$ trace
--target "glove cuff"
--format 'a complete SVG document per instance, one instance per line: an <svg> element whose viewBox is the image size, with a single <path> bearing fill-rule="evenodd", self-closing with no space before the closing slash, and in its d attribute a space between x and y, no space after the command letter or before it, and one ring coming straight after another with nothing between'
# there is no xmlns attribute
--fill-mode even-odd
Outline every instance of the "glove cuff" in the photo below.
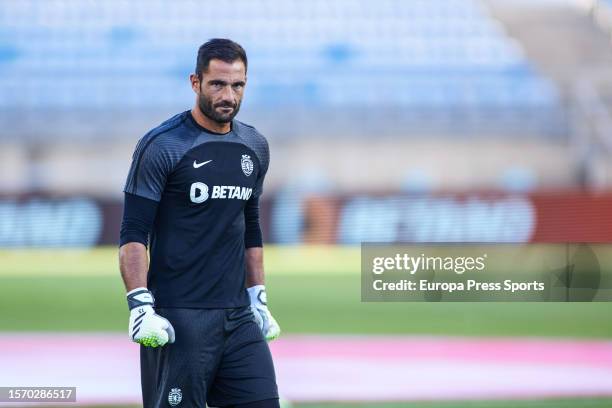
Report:
<svg viewBox="0 0 612 408"><path fill-rule="evenodd" d="M152 294L148 289L143 287L139 287L127 293L127 300L129 309L131 310L138 307L146 305L154 306L154 298Z"/></svg>
<svg viewBox="0 0 612 408"><path fill-rule="evenodd" d="M247 289L250 299L251 304L254 305L260 304L263 305L267 305L267 301L266 290L264 285L256 285L248 288Z"/></svg>

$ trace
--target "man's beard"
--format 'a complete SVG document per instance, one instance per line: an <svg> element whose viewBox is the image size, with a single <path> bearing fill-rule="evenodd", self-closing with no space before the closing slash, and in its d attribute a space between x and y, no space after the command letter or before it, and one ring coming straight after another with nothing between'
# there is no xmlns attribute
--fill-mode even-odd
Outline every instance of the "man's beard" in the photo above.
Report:
<svg viewBox="0 0 612 408"><path fill-rule="evenodd" d="M215 105L213 105L212 101L204 96L201 92L198 96L198 105L200 110L205 116L214 121L222 124L231 122L236 115L239 111L241 102L234 104L226 102L222 102ZM231 112L226 114L217 112L215 109L220 107L229 107L234 109Z"/></svg>

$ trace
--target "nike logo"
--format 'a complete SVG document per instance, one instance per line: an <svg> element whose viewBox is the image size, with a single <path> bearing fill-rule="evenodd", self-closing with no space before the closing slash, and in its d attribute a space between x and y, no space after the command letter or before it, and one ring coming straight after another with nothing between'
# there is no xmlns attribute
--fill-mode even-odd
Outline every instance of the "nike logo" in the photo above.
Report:
<svg viewBox="0 0 612 408"><path fill-rule="evenodd" d="M193 166L195 169L199 168L211 162L212 162L212 160L204 161L206 162L197 163L196 159L195 161L194 159Z"/></svg>

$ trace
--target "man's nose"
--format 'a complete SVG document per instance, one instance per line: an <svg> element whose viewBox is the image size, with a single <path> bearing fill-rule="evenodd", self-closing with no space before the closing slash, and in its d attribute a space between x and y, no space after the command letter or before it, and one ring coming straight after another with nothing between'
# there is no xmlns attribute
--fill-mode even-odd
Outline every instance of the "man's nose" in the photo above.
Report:
<svg viewBox="0 0 612 408"><path fill-rule="evenodd" d="M235 98L234 92L231 86L229 85L224 87L221 93L221 99L225 101L231 101L233 102Z"/></svg>

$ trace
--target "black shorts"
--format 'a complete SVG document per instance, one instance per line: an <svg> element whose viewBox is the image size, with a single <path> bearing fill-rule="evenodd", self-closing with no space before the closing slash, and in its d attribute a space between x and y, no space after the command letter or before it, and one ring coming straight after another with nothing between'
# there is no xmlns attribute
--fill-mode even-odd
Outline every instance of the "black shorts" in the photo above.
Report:
<svg viewBox="0 0 612 408"><path fill-rule="evenodd" d="M158 314L168 319L175 329L176 341L163 347L153 348L141 346L141 377L144 408L174 407L195 408L205 408L205 403L212 407L220 407L269 399L278 398L278 394L272 358L267 343L255 321L249 306L235 309L191 309L165 308L155 309Z"/></svg>

